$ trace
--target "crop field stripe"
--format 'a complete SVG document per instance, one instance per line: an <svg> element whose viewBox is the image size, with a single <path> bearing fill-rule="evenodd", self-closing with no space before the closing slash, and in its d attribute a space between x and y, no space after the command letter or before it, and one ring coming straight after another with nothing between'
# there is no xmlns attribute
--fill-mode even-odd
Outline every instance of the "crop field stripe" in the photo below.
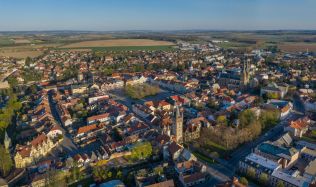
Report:
<svg viewBox="0 0 316 187"><path fill-rule="evenodd" d="M83 47L65 48L60 48L57 50L63 50L80 49L90 49L94 51L138 51L136 50L142 51L140 50L149 51L161 50L166 51L166 50L168 51L175 50L174 46L166 45L168 46L122 46L104 47Z"/></svg>

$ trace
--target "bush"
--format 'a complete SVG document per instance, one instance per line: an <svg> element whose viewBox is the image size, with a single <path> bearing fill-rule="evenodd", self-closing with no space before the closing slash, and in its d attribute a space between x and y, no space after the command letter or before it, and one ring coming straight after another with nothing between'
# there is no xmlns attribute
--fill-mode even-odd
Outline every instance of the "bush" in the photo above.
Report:
<svg viewBox="0 0 316 187"><path fill-rule="evenodd" d="M241 177L240 179L240 183L244 185L248 186L248 181L245 177Z"/></svg>
<svg viewBox="0 0 316 187"><path fill-rule="evenodd" d="M246 173L249 178L254 179L255 179L256 175L255 170L252 168L248 168L247 171L247 173Z"/></svg>

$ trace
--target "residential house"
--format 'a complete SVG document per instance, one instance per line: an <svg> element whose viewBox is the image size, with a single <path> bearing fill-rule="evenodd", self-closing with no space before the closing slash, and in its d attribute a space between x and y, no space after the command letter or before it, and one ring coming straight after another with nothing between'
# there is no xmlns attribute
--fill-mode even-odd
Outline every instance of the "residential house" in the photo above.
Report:
<svg viewBox="0 0 316 187"><path fill-rule="evenodd" d="M295 137L301 138L307 131L309 127L310 121L311 120L307 117L304 117L290 122L290 125L285 128L285 130L289 132Z"/></svg>

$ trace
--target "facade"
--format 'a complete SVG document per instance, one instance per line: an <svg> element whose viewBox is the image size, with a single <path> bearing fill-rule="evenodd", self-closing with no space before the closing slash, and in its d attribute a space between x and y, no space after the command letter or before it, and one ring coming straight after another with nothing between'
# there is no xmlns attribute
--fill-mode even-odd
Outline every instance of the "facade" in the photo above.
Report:
<svg viewBox="0 0 316 187"><path fill-rule="evenodd" d="M18 144L16 149L17 151L14 157L16 167L18 168L22 168L34 163L39 159L42 157L47 155L55 146L55 145L45 134L41 134L30 142L30 143L31 144L20 147L19 148Z"/></svg>

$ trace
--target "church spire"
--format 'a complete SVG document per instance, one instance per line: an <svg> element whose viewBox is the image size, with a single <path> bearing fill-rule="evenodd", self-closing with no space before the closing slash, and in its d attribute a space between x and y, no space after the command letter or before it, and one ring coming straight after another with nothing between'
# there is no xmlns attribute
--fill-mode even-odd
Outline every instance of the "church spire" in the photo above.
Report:
<svg viewBox="0 0 316 187"><path fill-rule="evenodd" d="M4 144L6 150L10 150L9 149L11 146L11 140L7 133L7 131L5 131Z"/></svg>
<svg viewBox="0 0 316 187"><path fill-rule="evenodd" d="M177 142L178 143L182 143L183 141L183 115L178 105L177 106L176 104L174 113L173 116L174 114L174 119L172 127L172 134L174 135Z"/></svg>

